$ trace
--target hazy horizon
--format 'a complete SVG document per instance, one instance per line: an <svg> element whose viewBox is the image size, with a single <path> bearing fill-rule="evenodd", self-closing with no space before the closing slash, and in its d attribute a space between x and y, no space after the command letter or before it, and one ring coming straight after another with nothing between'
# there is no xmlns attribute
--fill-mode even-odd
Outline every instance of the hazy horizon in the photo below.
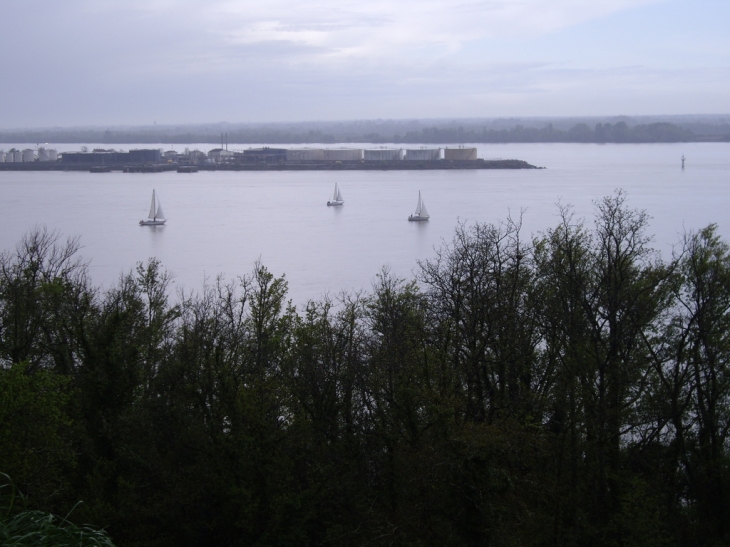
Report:
<svg viewBox="0 0 730 547"><path fill-rule="evenodd" d="M7 0L3 5L0 35L6 77L0 91L0 104L4 105L2 128L137 126L221 123L210 120L235 120L239 123L287 123L387 119L439 119L698 115L730 112L730 39L724 25L730 18L730 3L722 0L616 0L609 4L585 0L467 0L457 5L440 0L359 3L350 0L293 2L277 0L264 4L246 5L228 0L129 0L45 2L38 0Z"/></svg>
<svg viewBox="0 0 730 547"><path fill-rule="evenodd" d="M701 123L710 125L717 124L730 124L730 113L711 114L657 115L630 116L624 115L588 116L554 116L465 117L423 118L388 118L292 121L292 120L251 122L233 121L184 122L164 124L160 123L146 124L70 124L50 126L16 127L0 127L0 133L36 131L79 131L92 130L97 131L108 130L119 131L204 130L235 130L241 128L296 128L301 130L344 126L381 125L397 127L417 126L440 127L457 124L481 125L487 128L512 128L519 124L528 127L542 127L550 123L560 127L568 128L578 123L613 123L624 121L631 125L665 122L678 124Z"/></svg>

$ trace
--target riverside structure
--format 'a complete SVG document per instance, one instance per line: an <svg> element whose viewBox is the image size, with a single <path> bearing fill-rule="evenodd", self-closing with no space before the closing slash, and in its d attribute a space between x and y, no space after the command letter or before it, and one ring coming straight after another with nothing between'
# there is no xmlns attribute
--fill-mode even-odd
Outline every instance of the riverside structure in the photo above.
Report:
<svg viewBox="0 0 730 547"><path fill-rule="evenodd" d="M55 161L0 162L0 170L89 170L95 172L121 171L130 172L153 172L177 170L184 172L194 172L198 170L419 170L442 169L531 169L536 167L522 160L510 159L498 159L486 160L478 158L477 149L472 147L400 149L384 148L365 149L351 148L295 148L291 149L265 147L234 151L222 147L210 150L207 154L197 150L178 153L172 150L164 152L159 149L137 149L126 152L114 150L96 149L90 152L65 152Z"/></svg>

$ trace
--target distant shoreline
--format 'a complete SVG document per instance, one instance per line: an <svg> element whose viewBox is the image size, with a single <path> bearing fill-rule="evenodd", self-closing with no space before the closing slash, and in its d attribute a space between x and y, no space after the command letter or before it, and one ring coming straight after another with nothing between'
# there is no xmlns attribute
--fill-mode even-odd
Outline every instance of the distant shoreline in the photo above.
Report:
<svg viewBox="0 0 730 547"><path fill-rule="evenodd" d="M478 160L467 160L407 161L402 160L322 162L271 164L205 164L196 166L197 171L345 171L412 170L453 170L476 169L545 169L530 164L525 161L513 159L501 160ZM0 171L90 171L91 166L87 163L68 163L58 162L0 163ZM162 172L177 171L180 166L173 163L161 164L106 165L106 171L141 172Z"/></svg>
<svg viewBox="0 0 730 547"><path fill-rule="evenodd" d="M230 145L320 145L368 143L374 146L385 144L405 145L412 144L455 145L459 144L580 143L648 143L730 142L730 115L716 116L605 117L424 120L363 120L359 121L238 124L227 123L139 126L0 129L0 149L3 143L56 143L73 144L98 143L106 146L132 144L163 144L167 145L214 144L226 142Z"/></svg>

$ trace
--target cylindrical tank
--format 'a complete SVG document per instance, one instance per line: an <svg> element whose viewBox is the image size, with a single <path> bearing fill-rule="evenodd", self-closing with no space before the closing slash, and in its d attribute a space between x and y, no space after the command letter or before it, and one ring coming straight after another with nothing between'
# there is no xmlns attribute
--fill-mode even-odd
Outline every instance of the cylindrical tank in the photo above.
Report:
<svg viewBox="0 0 730 547"><path fill-rule="evenodd" d="M324 151L321 149L288 149L286 153L286 157L287 161L322 161L324 157Z"/></svg>
<svg viewBox="0 0 730 547"><path fill-rule="evenodd" d="M405 159L408 160L433 161L440 159L440 149L409 149L405 151Z"/></svg>
<svg viewBox="0 0 730 547"><path fill-rule="evenodd" d="M35 158L35 154L33 150L31 149L24 149L22 152L22 162L33 162Z"/></svg>
<svg viewBox="0 0 730 547"><path fill-rule="evenodd" d="M462 161L473 160L477 160L477 148L446 148L444 151L444 160L458 160Z"/></svg>
<svg viewBox="0 0 730 547"><path fill-rule="evenodd" d="M38 149L38 161L40 162L44 162L48 161L48 154L46 149L42 147Z"/></svg>
<svg viewBox="0 0 730 547"><path fill-rule="evenodd" d="M48 149L46 150L48 157L48 161L57 161L58 158L56 149Z"/></svg>
<svg viewBox="0 0 730 547"><path fill-rule="evenodd" d="M5 161L5 153L4 151L0 151L0 163L4 163Z"/></svg>
<svg viewBox="0 0 730 547"><path fill-rule="evenodd" d="M362 160L364 156L362 149L325 149L323 152L323 159L326 161L355 161Z"/></svg>
<svg viewBox="0 0 730 547"><path fill-rule="evenodd" d="M21 160L21 152L14 149L12 149L6 153L5 162L8 163L20 162Z"/></svg>
<svg viewBox="0 0 730 547"><path fill-rule="evenodd" d="M384 161L399 160L403 159L403 149L373 149L371 150L364 150L364 157L365 161Z"/></svg>

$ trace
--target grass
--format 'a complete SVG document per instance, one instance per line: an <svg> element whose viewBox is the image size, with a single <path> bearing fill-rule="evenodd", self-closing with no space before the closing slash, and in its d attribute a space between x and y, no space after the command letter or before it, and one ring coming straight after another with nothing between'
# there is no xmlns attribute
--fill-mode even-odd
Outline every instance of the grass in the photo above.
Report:
<svg viewBox="0 0 730 547"><path fill-rule="evenodd" d="M9 547L115 547L107 533L103 530L99 530L87 525L77 525L67 520L73 509L64 518L38 510L28 510L25 498L17 489L11 479L7 475L0 473L0 479L4 479L4 483L0 485L0 546Z"/></svg>

